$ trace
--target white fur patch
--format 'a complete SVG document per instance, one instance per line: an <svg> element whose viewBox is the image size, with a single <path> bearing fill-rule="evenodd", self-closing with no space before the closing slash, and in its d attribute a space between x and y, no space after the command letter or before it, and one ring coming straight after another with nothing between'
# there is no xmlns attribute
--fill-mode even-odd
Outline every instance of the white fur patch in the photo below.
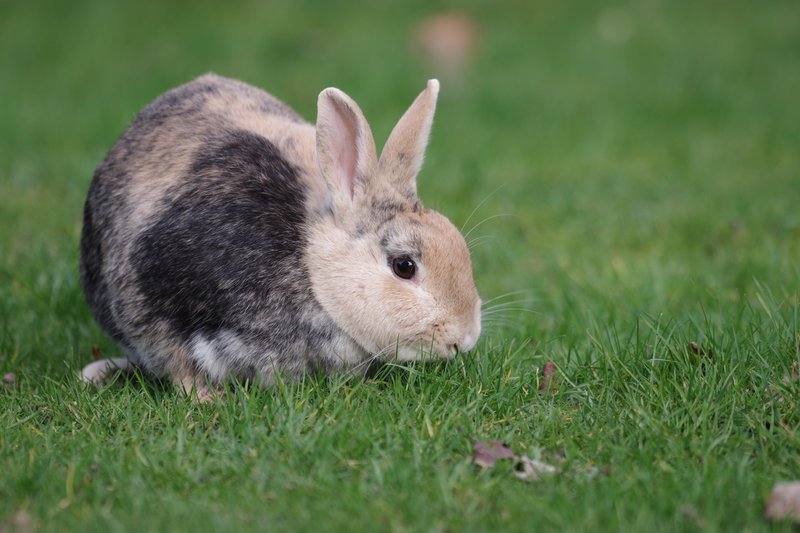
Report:
<svg viewBox="0 0 800 533"><path fill-rule="evenodd" d="M127 372L134 368L133 364L126 358L111 358L94 361L82 369L80 376L81 380L98 386L103 384L109 378L117 372Z"/></svg>
<svg viewBox="0 0 800 533"><path fill-rule="evenodd" d="M466 331L459 345L459 350L466 352L474 348L481 333L481 307L482 303L479 298L476 302L473 321Z"/></svg>
<svg viewBox="0 0 800 533"><path fill-rule="evenodd" d="M201 371L214 381L222 381L228 376L228 369L218 356L218 352L215 346L215 343L208 340L203 336L198 334L193 337L191 354L193 359L197 364Z"/></svg>

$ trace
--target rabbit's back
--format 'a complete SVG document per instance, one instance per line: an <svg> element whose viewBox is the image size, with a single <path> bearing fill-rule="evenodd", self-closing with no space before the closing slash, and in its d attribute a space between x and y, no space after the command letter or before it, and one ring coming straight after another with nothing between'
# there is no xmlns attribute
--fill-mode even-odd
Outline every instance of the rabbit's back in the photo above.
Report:
<svg viewBox="0 0 800 533"><path fill-rule="evenodd" d="M317 187L308 152L313 149L314 129L280 101L246 84L213 76L205 76L161 96L140 113L95 172L86 203L81 244L81 281L97 321L123 346L134 361L158 373L169 373L181 353L202 366L205 352L221 377L229 374L249 376L271 363L291 373L304 373L312 363L304 355L327 349L341 334L314 300L303 255L309 205ZM214 369L202 369L214 377Z"/></svg>

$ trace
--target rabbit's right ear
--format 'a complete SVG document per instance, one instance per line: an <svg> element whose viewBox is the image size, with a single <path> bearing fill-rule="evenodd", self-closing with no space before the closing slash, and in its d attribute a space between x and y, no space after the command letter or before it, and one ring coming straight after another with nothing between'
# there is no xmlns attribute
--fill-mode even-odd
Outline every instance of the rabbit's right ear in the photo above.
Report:
<svg viewBox="0 0 800 533"><path fill-rule="evenodd" d="M407 196L416 197L416 178L421 168L433 121L439 90L439 80L432 79L427 82L426 88L415 100L392 131L383 149L379 162L379 174L397 190Z"/></svg>
<svg viewBox="0 0 800 533"><path fill-rule="evenodd" d="M376 149L372 133L363 114L357 104L343 92L335 88L328 88L321 92L318 99L318 110L316 130L317 155L320 170L334 197L335 207L347 209L357 197L365 192L369 181L376 174L377 164Z"/></svg>

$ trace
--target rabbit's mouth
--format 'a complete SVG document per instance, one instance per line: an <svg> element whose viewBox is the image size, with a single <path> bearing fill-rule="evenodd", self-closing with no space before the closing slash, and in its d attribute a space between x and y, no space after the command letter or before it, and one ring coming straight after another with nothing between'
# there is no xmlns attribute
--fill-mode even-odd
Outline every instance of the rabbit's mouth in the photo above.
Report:
<svg viewBox="0 0 800 533"><path fill-rule="evenodd" d="M441 359L452 359L467 350L463 350L457 343L448 342L440 340L435 333L432 338L430 335L422 335L407 343L398 345L394 354L395 358L400 361L421 361Z"/></svg>

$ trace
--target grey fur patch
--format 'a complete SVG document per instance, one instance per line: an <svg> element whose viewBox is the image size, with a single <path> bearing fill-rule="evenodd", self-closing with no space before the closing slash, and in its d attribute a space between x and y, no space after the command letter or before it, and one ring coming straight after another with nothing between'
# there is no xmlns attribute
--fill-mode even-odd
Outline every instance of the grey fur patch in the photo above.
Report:
<svg viewBox="0 0 800 533"><path fill-rule="evenodd" d="M173 198L159 219L138 238L133 256L140 286L150 305L148 312L154 317L166 318L183 339L196 332L211 334L222 328L236 330L243 316L232 316L230 310L247 303L263 302L298 269L303 273L299 255L305 240L302 231L305 219L303 204L305 196L294 170L280 155L274 145L262 137L245 131L232 131L211 140L196 155L190 176L167 196ZM300 292L311 289L301 276L289 290Z"/></svg>
<svg viewBox="0 0 800 533"><path fill-rule="evenodd" d="M326 345L338 331L329 321L305 320L306 315L325 315L314 299L302 255L305 239L304 191L293 167L282 159L275 146L262 137L242 130L232 131L213 139L196 155L191 175L168 196L174 198L153 225L137 239L134 254L138 285L147 300L146 316L153 321L166 319L175 335L184 343L198 333L211 340L226 330L237 336L243 344L252 347L253 357L245 366L229 351L218 349L219 357L229 357L228 365L234 375L252 376L255 369L273 366L289 372L299 364L305 371L315 353L324 351Z"/></svg>
<svg viewBox="0 0 800 533"><path fill-rule="evenodd" d="M380 245L384 252L389 258L396 257L407 256L417 261L422 261L424 254L424 245L420 236L413 230L410 231L408 226L413 227L419 224L417 221L398 217L387 223L380 233Z"/></svg>

